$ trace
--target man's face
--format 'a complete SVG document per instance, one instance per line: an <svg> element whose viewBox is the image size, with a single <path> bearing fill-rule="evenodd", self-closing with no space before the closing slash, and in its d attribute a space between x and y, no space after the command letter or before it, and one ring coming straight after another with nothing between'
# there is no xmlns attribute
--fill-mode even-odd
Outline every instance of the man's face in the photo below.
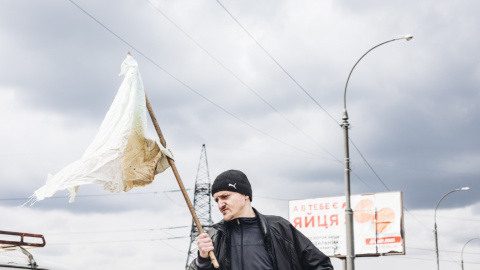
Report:
<svg viewBox="0 0 480 270"><path fill-rule="evenodd" d="M214 199L217 204L220 211L223 215L225 221L229 221L239 217L245 217L251 207L247 207L250 205L246 201L250 202L248 196L236 192L226 191L219 191L214 194Z"/></svg>

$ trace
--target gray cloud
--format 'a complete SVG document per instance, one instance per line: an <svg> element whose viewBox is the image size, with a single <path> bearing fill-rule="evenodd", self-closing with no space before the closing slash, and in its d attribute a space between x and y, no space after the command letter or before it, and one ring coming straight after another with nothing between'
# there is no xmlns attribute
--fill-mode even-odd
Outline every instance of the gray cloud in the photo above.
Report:
<svg viewBox="0 0 480 270"><path fill-rule="evenodd" d="M375 45L404 34L414 34L414 39L408 42L401 40L381 46L367 55L354 70L347 90L347 106L351 123L350 137L377 174L373 173L351 143L352 173L352 193L384 192L386 188L403 191L405 208L418 213L431 212L442 195L455 188L470 186L471 191L452 194L442 205L442 210L455 209L478 219L478 178L479 146L476 142L480 75L478 48L480 42L473 29L480 24L475 1L426 1L357 2L356 3L307 1L221 2L272 56L322 107L317 106L258 46L215 1L170 1L75 2L104 26L102 26L68 1L25 2L19 1L4 3L0 13L0 120L3 127L0 143L2 160L0 198L26 198L45 182L48 173L54 173L79 158L95 135L123 79L117 76L126 51L130 51L139 63L146 90L168 143L173 149L178 167L187 187L193 188L201 145L206 143L211 179L226 169L237 168L247 171L258 194L257 208L287 217L286 200L307 197L339 196L344 194L343 135L340 125L343 106L343 92L348 74L360 56ZM45 224L50 223L55 211L88 217L105 214L114 219L139 208L132 202L142 205L142 210L165 219L183 203L179 194L159 194L104 196L106 192L97 187L80 188L79 195L103 195L79 198L75 204L68 204L66 199L50 199L20 210L46 214ZM173 175L158 175L153 185L140 190L145 192L177 189ZM409 216L410 226L416 229L431 226L419 222ZM1 206L11 209L20 201L0 201ZM178 268L179 262L166 262L164 267ZM178 217L178 222L191 222L188 217ZM256 96L261 97L278 111L273 110ZM154 139L156 135L150 124L149 135ZM24 228L20 221L13 226ZM187 36L168 20L173 21ZM465 206L472 211L461 211Z"/></svg>

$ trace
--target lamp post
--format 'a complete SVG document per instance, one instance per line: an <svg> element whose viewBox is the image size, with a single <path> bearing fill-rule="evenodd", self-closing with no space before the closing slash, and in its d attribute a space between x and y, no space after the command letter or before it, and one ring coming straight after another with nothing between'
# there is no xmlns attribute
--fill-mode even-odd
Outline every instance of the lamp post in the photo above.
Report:
<svg viewBox="0 0 480 270"><path fill-rule="evenodd" d="M343 122L342 122L341 126L344 131L344 143L345 159L344 163L345 167L345 189L346 205L345 209L346 225L346 240L347 244L346 267L347 270L354 270L354 260L355 256L354 247L353 217L353 212L351 208L350 197L350 168L349 151L348 130L349 126L348 119L348 115L346 107L346 95L348 83L351 75L354 69L363 57L371 51L376 48L384 44L394 41L404 39L408 41L414 37L411 35L406 35L401 37L386 41L377 45L373 47L360 57L351 70L346 82L344 93L344 108L342 118Z"/></svg>
<svg viewBox="0 0 480 270"><path fill-rule="evenodd" d="M436 206L434 214L434 225L435 243L436 256L437 266L437 270L439 270L439 259L438 242L437 229L436 216L436 212L439 205L442 200L448 195L454 192L459 191L465 191L469 190L469 187L463 187L461 188L452 190L447 193L441 197Z"/></svg>
<svg viewBox="0 0 480 270"><path fill-rule="evenodd" d="M467 241L463 247L462 249L461 256L461 264L462 270L464 270L463 257L463 253L466 245L471 241L476 239L480 239L480 237L475 237L477 238L473 238Z"/></svg>

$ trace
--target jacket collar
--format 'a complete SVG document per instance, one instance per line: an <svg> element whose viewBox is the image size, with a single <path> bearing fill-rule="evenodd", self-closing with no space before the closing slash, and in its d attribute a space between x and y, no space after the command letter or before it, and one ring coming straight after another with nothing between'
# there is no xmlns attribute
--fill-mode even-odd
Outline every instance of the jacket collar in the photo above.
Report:
<svg viewBox="0 0 480 270"><path fill-rule="evenodd" d="M254 211L259 223L263 235L267 235L269 232L268 227L268 223L265 217L265 216L260 213L254 208L253 209ZM221 221L213 225L213 229L214 228L222 232L225 232L227 228L227 222L224 221L226 220L221 220Z"/></svg>
<svg viewBox="0 0 480 270"><path fill-rule="evenodd" d="M268 224L266 219L264 215L260 214L254 207L253 209L254 211L256 216L258 217L258 221L263 235L267 235L269 233L268 228Z"/></svg>

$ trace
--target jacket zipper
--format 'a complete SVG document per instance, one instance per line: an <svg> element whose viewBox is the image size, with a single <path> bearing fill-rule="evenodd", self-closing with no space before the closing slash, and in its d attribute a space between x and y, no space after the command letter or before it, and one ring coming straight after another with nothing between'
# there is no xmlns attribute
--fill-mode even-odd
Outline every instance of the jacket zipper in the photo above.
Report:
<svg viewBox="0 0 480 270"><path fill-rule="evenodd" d="M243 244L244 240L243 242L243 227L239 219L237 219L237 222L240 227L241 233L241 269L244 270L244 259Z"/></svg>

